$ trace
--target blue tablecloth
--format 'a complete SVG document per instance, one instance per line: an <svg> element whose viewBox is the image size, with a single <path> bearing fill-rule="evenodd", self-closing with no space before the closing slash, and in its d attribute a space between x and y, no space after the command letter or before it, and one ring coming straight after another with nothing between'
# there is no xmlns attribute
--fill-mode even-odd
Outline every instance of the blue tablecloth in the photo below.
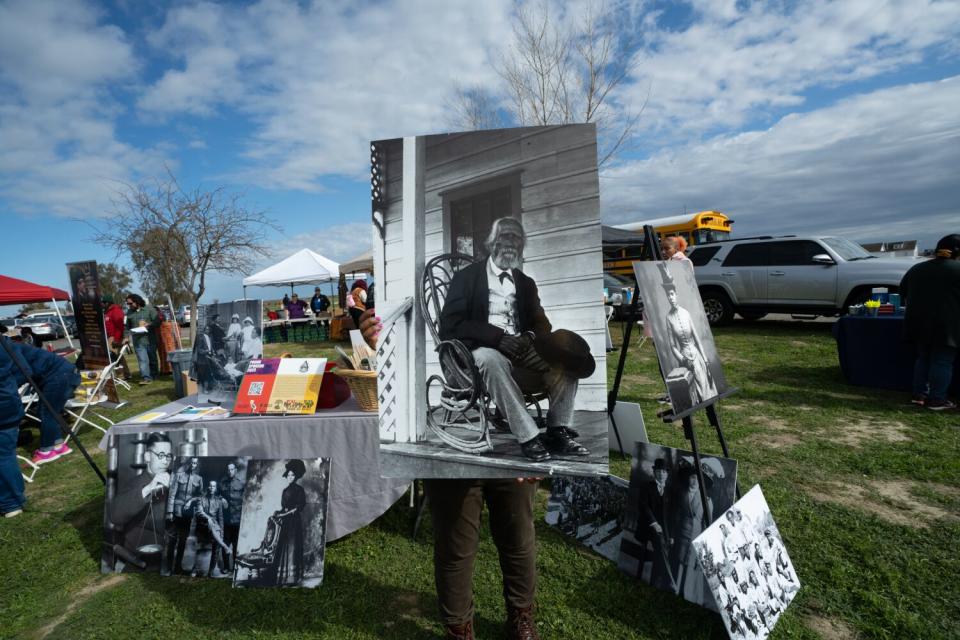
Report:
<svg viewBox="0 0 960 640"><path fill-rule="evenodd" d="M836 340L841 370L847 382L854 385L909 392L911 388L915 356L914 348L903 341L903 316L843 316L833 326L833 334ZM960 390L960 358L955 364L951 393L956 395Z"/></svg>

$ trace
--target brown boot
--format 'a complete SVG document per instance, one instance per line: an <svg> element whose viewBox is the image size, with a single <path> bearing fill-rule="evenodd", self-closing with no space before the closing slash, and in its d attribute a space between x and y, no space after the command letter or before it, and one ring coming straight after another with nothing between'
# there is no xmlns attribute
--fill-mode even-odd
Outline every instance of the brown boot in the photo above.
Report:
<svg viewBox="0 0 960 640"><path fill-rule="evenodd" d="M473 624L471 620L461 625L445 625L445 640L474 640Z"/></svg>
<svg viewBox="0 0 960 640"><path fill-rule="evenodd" d="M507 631L507 635L510 640L541 640L537 632L533 614L533 606L522 609L508 609Z"/></svg>

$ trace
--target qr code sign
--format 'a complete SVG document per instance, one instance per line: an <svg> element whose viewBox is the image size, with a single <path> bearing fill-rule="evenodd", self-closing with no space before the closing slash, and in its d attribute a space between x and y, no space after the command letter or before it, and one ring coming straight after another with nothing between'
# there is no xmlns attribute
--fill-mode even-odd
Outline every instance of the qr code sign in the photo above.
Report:
<svg viewBox="0 0 960 640"><path fill-rule="evenodd" d="M248 395L253 396L257 396L262 395L264 383L265 382L259 381L255 382L251 382L248 393Z"/></svg>

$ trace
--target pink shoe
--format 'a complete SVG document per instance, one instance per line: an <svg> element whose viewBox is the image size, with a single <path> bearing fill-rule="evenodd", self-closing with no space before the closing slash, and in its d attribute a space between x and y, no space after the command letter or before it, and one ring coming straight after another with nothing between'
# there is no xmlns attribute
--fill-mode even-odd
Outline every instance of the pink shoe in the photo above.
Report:
<svg viewBox="0 0 960 640"><path fill-rule="evenodd" d="M34 451L32 458L32 462L37 465L51 462L59 458L72 452L72 450L66 444L62 444L49 451L45 452L38 449Z"/></svg>
<svg viewBox="0 0 960 640"><path fill-rule="evenodd" d="M45 452L38 449L33 452L32 461L34 464L38 465L54 461L59 457L57 454L55 449Z"/></svg>

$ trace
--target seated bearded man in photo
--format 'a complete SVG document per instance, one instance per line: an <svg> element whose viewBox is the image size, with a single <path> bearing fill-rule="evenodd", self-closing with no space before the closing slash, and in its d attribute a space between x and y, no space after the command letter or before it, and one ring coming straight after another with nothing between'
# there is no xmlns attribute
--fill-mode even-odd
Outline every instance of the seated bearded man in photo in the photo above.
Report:
<svg viewBox="0 0 960 640"><path fill-rule="evenodd" d="M505 217L495 221L486 243L490 258L462 269L453 279L441 314L439 332L441 340L458 339L471 349L486 389L493 401L505 417L525 456L534 461L550 460L551 454L581 456L588 455L589 451L574 440L569 429L572 423L579 376L561 366L548 364L534 348L535 339L549 340L552 328L540 302L536 283L521 271L526 236L522 225L514 218ZM524 393L546 392L549 402L546 434L542 437L524 402Z"/></svg>

